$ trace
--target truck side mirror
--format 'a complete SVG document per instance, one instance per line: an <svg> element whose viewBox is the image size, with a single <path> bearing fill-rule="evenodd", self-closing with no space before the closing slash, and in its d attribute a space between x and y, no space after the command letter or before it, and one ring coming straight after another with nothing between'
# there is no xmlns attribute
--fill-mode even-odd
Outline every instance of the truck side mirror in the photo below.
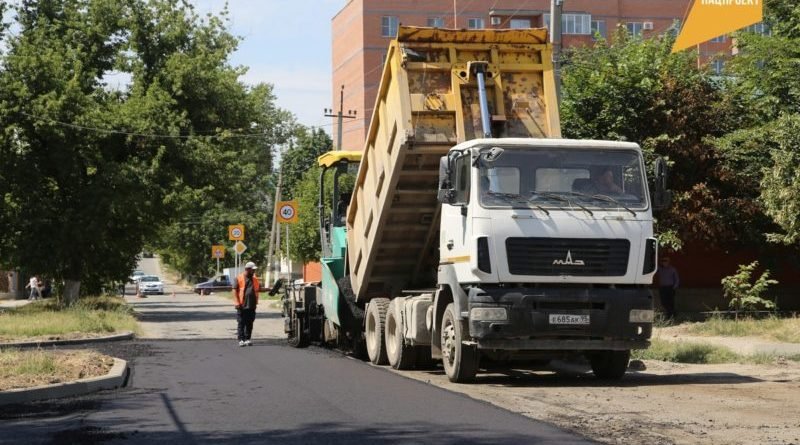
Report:
<svg viewBox="0 0 800 445"><path fill-rule="evenodd" d="M654 164L654 179L653 202L653 208L656 210L664 210L670 207L673 196L672 191L667 189L668 166L664 158L658 157Z"/></svg>
<svg viewBox="0 0 800 445"><path fill-rule="evenodd" d="M439 187L437 195L439 202L450 204L453 203L456 195L455 191L452 187L453 182L451 176L452 168L451 170L452 161L449 156L444 156L440 158L439 179Z"/></svg>

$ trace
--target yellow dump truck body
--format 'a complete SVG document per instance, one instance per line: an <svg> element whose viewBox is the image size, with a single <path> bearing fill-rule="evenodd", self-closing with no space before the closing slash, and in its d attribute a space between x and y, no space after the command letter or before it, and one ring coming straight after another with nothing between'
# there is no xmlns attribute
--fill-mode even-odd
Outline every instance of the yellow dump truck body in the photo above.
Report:
<svg viewBox="0 0 800 445"><path fill-rule="evenodd" d="M347 215L348 260L352 289L359 301L376 296L389 296L407 288L434 284L438 262L439 204L437 200L439 161L456 144L483 136L476 78L469 71L469 62L487 62L486 87L494 137L559 138L560 131L550 47L545 29L505 30L449 30L400 26L397 38L390 45L358 175Z"/></svg>

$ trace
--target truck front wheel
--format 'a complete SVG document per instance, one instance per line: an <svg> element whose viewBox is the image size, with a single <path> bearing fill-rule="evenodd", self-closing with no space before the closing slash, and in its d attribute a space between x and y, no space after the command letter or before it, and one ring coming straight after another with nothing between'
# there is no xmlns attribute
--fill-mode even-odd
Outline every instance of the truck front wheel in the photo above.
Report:
<svg viewBox="0 0 800 445"><path fill-rule="evenodd" d="M591 354L589 358L594 375L600 379L613 380L618 380L623 377L629 364L630 354L629 350L623 351L603 351Z"/></svg>
<svg viewBox="0 0 800 445"><path fill-rule="evenodd" d="M467 327L465 323L457 318L454 304L450 303L446 308L441 322L441 343L444 368L449 380L456 383L465 383L473 381L478 369L479 356L476 346L463 344L467 339Z"/></svg>
<svg viewBox="0 0 800 445"><path fill-rule="evenodd" d="M366 316L366 340L367 350L371 363L378 365L384 365L388 364L384 335L387 309L390 301L386 298L374 298L369 303Z"/></svg>

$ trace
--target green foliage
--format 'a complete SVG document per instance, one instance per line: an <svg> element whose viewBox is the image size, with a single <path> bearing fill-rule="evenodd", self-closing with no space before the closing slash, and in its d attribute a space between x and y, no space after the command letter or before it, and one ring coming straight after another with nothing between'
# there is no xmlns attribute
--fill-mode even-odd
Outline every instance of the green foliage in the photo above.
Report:
<svg viewBox="0 0 800 445"><path fill-rule="evenodd" d="M290 255L292 259L303 262L318 261L321 254L320 225L318 205L319 195L319 179L320 169L314 162L305 172L299 182L297 182L292 195L298 202L298 222L291 227Z"/></svg>
<svg viewBox="0 0 800 445"><path fill-rule="evenodd" d="M800 114L782 116L771 125L771 145L777 146L771 153L772 166L763 168L763 178L761 182L761 200L767 213L780 227L783 232L768 234L768 239L781 243L796 245L800 244Z"/></svg>
<svg viewBox="0 0 800 445"><path fill-rule="evenodd" d="M163 251L165 260L183 273L204 274L212 269L209 246L225 240L224 230L229 223L247 223L249 252L254 260L264 256L266 234L271 213L270 196L273 151L290 137L295 125L291 114L278 108L270 84L248 88L239 81L244 69L231 66L228 60L239 40L227 31L226 15L199 17L189 3L179 0L49 0L15 5L15 34L5 35L5 49L0 66L0 227L0 247L3 265L21 266L31 271L82 284L83 294L97 293L106 283L123 280L136 263L136 255L145 244ZM128 75L132 81L120 90L109 87L104 78Z"/></svg>
<svg viewBox="0 0 800 445"><path fill-rule="evenodd" d="M317 165L317 158L332 149L332 140L328 134L323 130L318 128L310 128L302 126L298 126L294 133L293 144L285 151L281 157L281 170L283 174L284 200L296 197L297 185L311 166Z"/></svg>
<svg viewBox="0 0 800 445"><path fill-rule="evenodd" d="M650 348L643 350L637 350L632 352L632 358L642 360L656 360L679 363L706 364L714 364L738 362L744 359L739 356L728 348L707 344L679 342L673 342L657 339L653 339Z"/></svg>
<svg viewBox="0 0 800 445"><path fill-rule="evenodd" d="M746 317L738 320L727 319L720 316L715 316L703 322L690 324L688 328L689 333L709 336L754 337L760 337L779 342L800 343L800 318L795 317L787 318L781 318L776 315L761 319L750 318Z"/></svg>
<svg viewBox="0 0 800 445"><path fill-rule="evenodd" d="M676 249L684 242L692 240L713 243L729 243L758 237L752 233L752 206L757 194L739 189L724 175L711 138L724 135L739 125L739 102L728 97L706 69L698 69L694 53L671 54L672 36L649 39L632 38L621 28L607 41L601 41L592 47L580 47L567 51L563 80L562 126L566 137L634 141L642 146L648 164L658 156L666 157L671 165L670 186L676 197L673 207L660 215L657 228L666 244Z"/></svg>
<svg viewBox="0 0 800 445"><path fill-rule="evenodd" d="M752 284L752 275L754 271L758 266L758 262L755 261L748 265L740 265L736 274L722 278L721 283L723 288L724 296L730 300L729 307L737 312L737 320L739 311L754 310L760 306L769 309L776 309L775 302L763 298L770 285L779 284L776 280L769 279L770 274L769 270L765 270L759 278Z"/></svg>

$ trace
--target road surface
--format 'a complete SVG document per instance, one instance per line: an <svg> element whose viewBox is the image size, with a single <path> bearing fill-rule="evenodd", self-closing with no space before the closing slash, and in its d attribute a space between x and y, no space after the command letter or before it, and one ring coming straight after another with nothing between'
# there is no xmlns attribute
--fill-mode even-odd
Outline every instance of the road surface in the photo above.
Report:
<svg viewBox="0 0 800 445"><path fill-rule="evenodd" d="M277 327L283 327L276 311L261 307L255 326L255 346L239 348L232 334L235 327L230 300L197 296L170 286L166 296L141 299L127 295L139 312L147 339L95 346L101 351L130 361L134 369L126 388L80 398L36 403L20 407L0 407L0 444L39 444L154 443L185 444L214 443L347 444L380 443L484 444L589 443L586 439L478 400L416 381L329 350L314 347L300 350L288 347Z"/></svg>

